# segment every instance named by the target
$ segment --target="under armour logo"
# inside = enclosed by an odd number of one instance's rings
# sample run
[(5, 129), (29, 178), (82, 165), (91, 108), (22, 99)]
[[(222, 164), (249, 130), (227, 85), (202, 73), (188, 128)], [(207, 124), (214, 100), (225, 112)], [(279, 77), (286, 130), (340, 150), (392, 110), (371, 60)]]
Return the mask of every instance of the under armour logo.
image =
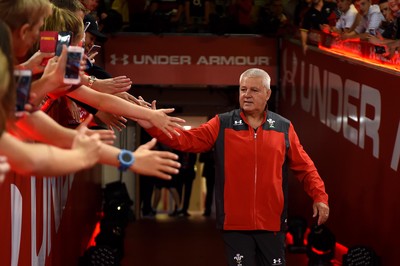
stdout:
[(244, 257), (242, 254), (241, 256), (238, 252), (234, 258), (235, 262), (236, 260), (237, 266), (242, 266), (242, 260)]
[(234, 121), (234, 126), (236, 126), (243, 125), (243, 124), (242, 120), (238, 120), (240, 121)]
[(129, 59), (129, 55), (125, 54), (124, 53), (122, 57), (118, 57), (114, 54), (112, 54), (110, 55), (111, 61), (109, 62), (113, 65), (114, 65), (118, 62), (116, 61), (121, 61), (123, 65), (125, 65), (129, 64), (128, 57)]
[(277, 258), (279, 259), (273, 259), (273, 264), (271, 265), (282, 265), (282, 263), (281, 258)]

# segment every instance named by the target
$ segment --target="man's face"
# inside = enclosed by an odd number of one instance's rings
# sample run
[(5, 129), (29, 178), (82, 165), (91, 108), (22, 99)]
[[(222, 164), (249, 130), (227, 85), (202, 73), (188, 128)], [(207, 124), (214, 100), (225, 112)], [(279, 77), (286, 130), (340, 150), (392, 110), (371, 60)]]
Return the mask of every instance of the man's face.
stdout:
[(351, 1), (347, 0), (338, 0), (337, 3), (338, 8), (341, 12), (345, 12), (349, 10), (351, 3)]
[(366, 15), (367, 15), (371, 4), (370, 0), (359, 0), (357, 1), (356, 2), (356, 7), (361, 15), (365, 16)]
[(381, 12), (385, 18), (386, 21), (393, 21), (393, 17), (391, 9), (390, 10), (388, 2), (384, 2), (384, 3), (379, 4)]
[(264, 87), (261, 77), (248, 77), (242, 79), (239, 90), (240, 90), (239, 95), (239, 101), (241, 109), (247, 114), (261, 114), (265, 109), (267, 101), (270, 97), (271, 93), (271, 90)]
[[(21, 33), (19, 28), (15, 33), (14, 31), (12, 35), (13, 37), (13, 42), (14, 52), (16, 57), (22, 57), (26, 56), (27, 53), (39, 39), (40, 35), (40, 29), (42, 26), (44, 22), (44, 16), (40, 18), (39, 19), (37, 23), (33, 25), (29, 25), (24, 32), (25, 33)], [(22, 26), (23, 28), (24, 26), (29, 24), (26, 24)]]

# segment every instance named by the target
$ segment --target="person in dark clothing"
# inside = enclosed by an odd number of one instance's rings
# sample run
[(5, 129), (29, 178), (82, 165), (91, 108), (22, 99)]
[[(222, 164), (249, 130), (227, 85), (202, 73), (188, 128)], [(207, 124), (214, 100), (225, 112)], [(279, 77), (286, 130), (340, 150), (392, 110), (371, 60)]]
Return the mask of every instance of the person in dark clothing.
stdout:
[(307, 11), (304, 15), (303, 19), (300, 26), (301, 42), (303, 49), (304, 55), (308, 48), (307, 42), (308, 36), (308, 31), (314, 30), (321, 31), (321, 26), (327, 24), (327, 25), (334, 26), (336, 22), (336, 15), (335, 11), (337, 7), (336, 8), (336, 3), (332, 2), (325, 2), (322, 0), (312, 0), (312, 5)]
[(215, 177), (215, 165), (214, 154), (214, 149), (212, 149), (207, 152), (203, 153), (200, 154), (199, 161), (204, 163), (203, 172), (203, 176), (205, 177), (206, 183), (205, 209), (203, 215), (207, 217), (211, 215), (214, 191)]
[(177, 179), (177, 189), (180, 196), (180, 200), (182, 203), (182, 208), (178, 211), (178, 215), (187, 217), (191, 215), (188, 212), (191, 197), (193, 180), (195, 179), (196, 173), (194, 168), (196, 163), (197, 158), (197, 154), (195, 153), (184, 152), (174, 151), (179, 157), (179, 162), (181, 163), (181, 167), (179, 172), (176, 177)]

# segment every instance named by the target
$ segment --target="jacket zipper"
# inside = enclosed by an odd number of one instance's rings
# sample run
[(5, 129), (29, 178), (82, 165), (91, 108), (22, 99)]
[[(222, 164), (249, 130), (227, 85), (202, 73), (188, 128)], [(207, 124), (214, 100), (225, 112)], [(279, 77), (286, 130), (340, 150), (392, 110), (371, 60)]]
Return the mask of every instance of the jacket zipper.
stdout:
[(257, 169), (257, 134), (256, 130), (252, 129), (254, 130), (254, 138), (255, 160), (255, 166), (254, 164), (255, 169), (254, 183), (254, 209), (253, 213), (254, 221), (254, 228), (258, 228), (255, 226), (257, 225), (256, 218), (256, 203), (257, 185), (257, 174), (258, 176)]

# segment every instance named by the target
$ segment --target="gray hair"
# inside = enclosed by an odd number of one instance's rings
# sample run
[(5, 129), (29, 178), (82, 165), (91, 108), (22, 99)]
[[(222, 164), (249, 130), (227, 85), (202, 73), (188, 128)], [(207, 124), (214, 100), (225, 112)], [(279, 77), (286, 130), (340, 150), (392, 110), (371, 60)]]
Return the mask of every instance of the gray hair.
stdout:
[(268, 73), (265, 71), (261, 69), (257, 68), (250, 68), (242, 73), (240, 76), (239, 80), (240, 84), (244, 78), (251, 77), (261, 77), (263, 80), (263, 86), (268, 89), (270, 89), (270, 85), (271, 79)]

